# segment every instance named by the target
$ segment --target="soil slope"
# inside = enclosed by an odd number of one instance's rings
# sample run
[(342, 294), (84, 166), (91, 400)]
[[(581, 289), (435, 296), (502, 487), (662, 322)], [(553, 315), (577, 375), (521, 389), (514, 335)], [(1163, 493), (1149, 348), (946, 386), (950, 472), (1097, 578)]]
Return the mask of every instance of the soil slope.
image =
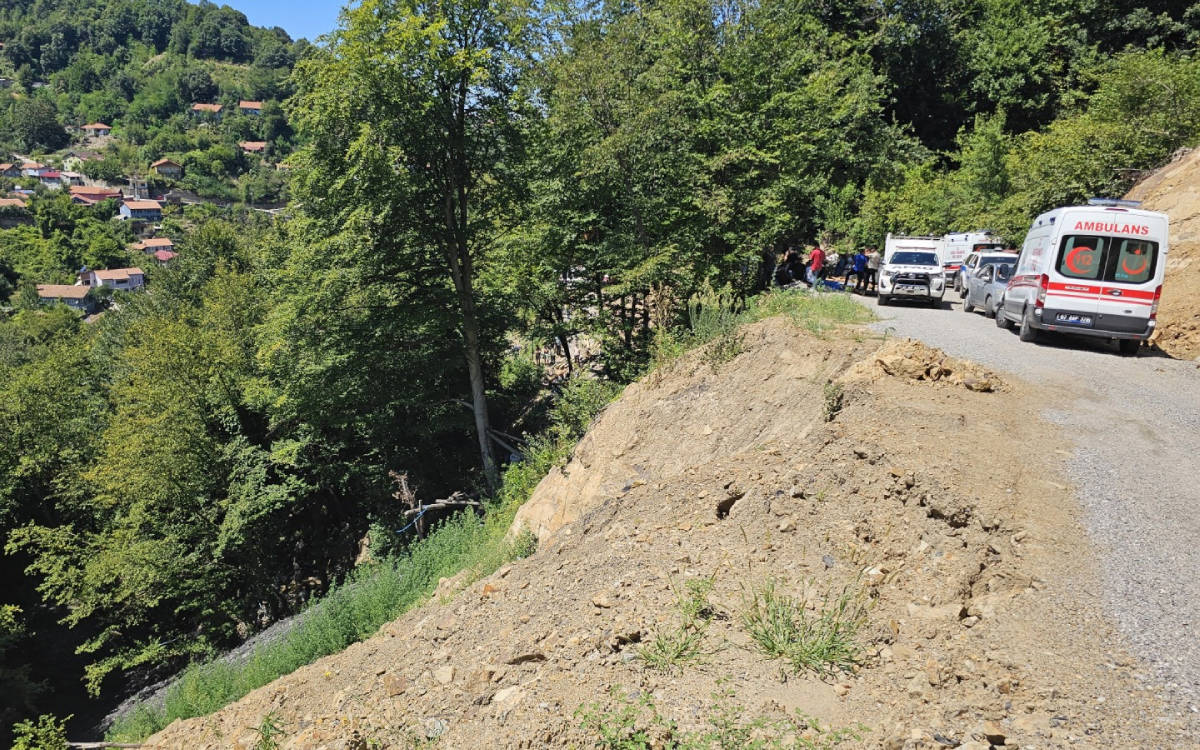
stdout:
[[(611, 703), (610, 688), (652, 697), (660, 712), (686, 730), (710, 719), (714, 691), (730, 690), (744, 720), (803, 712), (835, 727), (866, 726), (846, 747), (926, 748), (1051, 747), (1184, 747), (1193, 741), (1165, 717), (1136, 660), (1124, 652), (1098, 600), (1095, 572), (1060, 465), (1066, 451), (1027, 449), (1064, 443), (1039, 417), (1037, 393), (911, 341), (882, 342), (861, 328), (818, 339), (781, 318), (747, 328), (744, 353), (715, 370), (695, 359), (630, 389), (597, 423), (561, 476), (550, 476), (539, 491), (544, 538), (540, 552), (481, 580), (446, 581), (439, 599), (398, 619), (369, 640), (270, 684), (214, 715), (173, 724), (145, 745), (156, 748), (253, 748), (261, 719), (271, 713), (284, 729), (283, 748), (410, 747), (430, 737), (442, 748), (593, 747), (597, 740), (575, 713), (595, 701)], [(869, 602), (860, 667), (833, 675), (796, 674), (755, 649), (740, 620), (754, 589), (773, 579), (778, 590), (818, 608), (826, 592), (857, 591)], [(665, 673), (646, 668), (637, 650), (679, 622), (674, 593), (692, 579), (713, 579), (712, 613), (699, 662)]]
[(1170, 217), (1170, 246), (1156, 341), (1159, 347), (1173, 356), (1181, 358), (1200, 358), (1200, 148), (1183, 155), (1137, 184), (1128, 194), (1128, 198), (1141, 201), (1145, 209), (1164, 212)]

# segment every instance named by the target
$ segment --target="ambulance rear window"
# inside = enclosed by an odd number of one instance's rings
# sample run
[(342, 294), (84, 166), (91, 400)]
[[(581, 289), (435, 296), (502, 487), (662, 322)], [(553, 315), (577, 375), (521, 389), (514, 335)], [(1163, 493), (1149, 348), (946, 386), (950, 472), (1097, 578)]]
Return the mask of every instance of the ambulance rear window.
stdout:
[(1058, 272), (1066, 277), (1095, 280), (1099, 278), (1102, 265), (1102, 257), (1105, 250), (1107, 238), (1094, 236), (1065, 236), (1063, 241), (1058, 260)]
[(1068, 235), (1063, 238), (1057, 261), (1057, 270), (1061, 275), (1071, 278), (1133, 284), (1143, 283), (1153, 278), (1157, 259), (1158, 243), (1128, 238), (1082, 235)]
[(1143, 283), (1151, 278), (1155, 265), (1157, 245), (1149, 241), (1130, 239), (1114, 239), (1108, 271), (1106, 278), (1115, 282), (1134, 283)]

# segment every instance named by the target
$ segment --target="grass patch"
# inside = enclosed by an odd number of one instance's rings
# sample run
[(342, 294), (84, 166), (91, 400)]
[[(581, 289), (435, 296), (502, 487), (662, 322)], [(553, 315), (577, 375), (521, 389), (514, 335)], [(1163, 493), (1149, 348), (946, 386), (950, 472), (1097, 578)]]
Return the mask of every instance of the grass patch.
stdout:
[(776, 316), (785, 315), (795, 324), (818, 336), (825, 336), (827, 332), (839, 326), (867, 322), (875, 318), (869, 310), (845, 294), (814, 292), (796, 289), (774, 289), (741, 302), (727, 289), (715, 290), (706, 284), (688, 302), (688, 328), (658, 328), (651, 346), (650, 372), (669, 369), (684, 353), (704, 346), (703, 360), (714, 368), (735, 358), (744, 349), (740, 326)]
[(169, 725), (174, 720), (210, 714), (252, 691), (319, 658), (339, 651), (374, 634), (381, 626), (430, 599), (440, 579), (470, 569), (474, 578), (486, 576), (508, 561), (531, 554), (536, 550), (536, 538), (527, 530), (513, 539), (506, 535), (517, 510), (551, 468), (564, 461), (595, 415), (620, 392), (614, 384), (580, 377), (569, 382), (551, 415), (551, 425), (544, 433), (529, 440), (524, 461), (507, 467), (497, 496), (490, 501), (482, 519), (469, 511), (452, 517), (404, 551), (373, 564), (361, 566), (309, 608), (300, 624), (280, 640), (258, 648), (245, 663), (210, 662), (191, 666), (168, 688), (163, 706), (143, 704), (115, 723), (106, 735), (109, 741), (137, 742)]
[(647, 667), (664, 672), (671, 672), (685, 665), (699, 661), (702, 655), (702, 643), (709, 623), (715, 614), (707, 598), (713, 587), (713, 578), (688, 580), (683, 591), (676, 591), (676, 602), (679, 618), (678, 625), (668, 630), (658, 632), (650, 642), (638, 650), (637, 655)]
[(829, 422), (833, 421), (842, 409), (844, 400), (844, 393), (843, 386), (839, 383), (830, 382), (825, 384), (823, 391), (823, 417), (825, 422)]
[(704, 712), (702, 728), (682, 730), (676, 721), (662, 715), (648, 694), (623, 694), (619, 688), (610, 689), (608, 700), (582, 706), (575, 713), (582, 727), (593, 735), (597, 747), (615, 750), (831, 750), (846, 742), (860, 740), (868, 728), (862, 725), (838, 729), (823, 726), (815, 719), (799, 712), (787, 718), (747, 717), (747, 709), (735, 702), (733, 691), (726, 688), (714, 694)]
[(860, 660), (862, 648), (856, 641), (857, 634), (866, 621), (867, 608), (862, 596), (848, 588), (837, 595), (827, 594), (819, 611), (810, 613), (799, 600), (776, 592), (774, 580), (753, 591), (742, 618), (744, 626), (759, 649), (771, 659), (784, 659), (796, 673), (809, 670), (825, 676), (837, 671), (850, 671)]

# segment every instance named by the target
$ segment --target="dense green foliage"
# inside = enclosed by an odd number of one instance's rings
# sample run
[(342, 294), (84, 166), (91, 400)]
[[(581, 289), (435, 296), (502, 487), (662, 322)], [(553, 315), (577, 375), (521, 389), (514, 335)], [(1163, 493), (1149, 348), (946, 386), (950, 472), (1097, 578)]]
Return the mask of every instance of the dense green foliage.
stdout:
[[(532, 5), (501, 0), (363, 0), (321, 49), (293, 42), (279, 30), (254, 29), (231, 9), (172, 0), (36, 0), (0, 9), (0, 75), (15, 79), (0, 110), (1, 144), (25, 151), (62, 147), (65, 127), (101, 119), (115, 127), (98, 160), (52, 154), (91, 176), (117, 180), (165, 156), (184, 166), (184, 176), (155, 182), (230, 200), (267, 203), (293, 191), (287, 218), (208, 206), (169, 211), (164, 222), (181, 253), (169, 268), (148, 268), (148, 293), (118, 294), (98, 321), (85, 323), (66, 307), (40, 307), (32, 284), (68, 280), (79, 265), (125, 265), (130, 235), (107, 204), (87, 209), (39, 192), (0, 232), (0, 522), (5, 580), (20, 581), (1, 603), (0, 672), (23, 717), (35, 715), (43, 675), (66, 675), (106, 694), (119, 674), (136, 680), (202, 661), (344, 581), (327, 607), (330, 637), (261, 657), (247, 674), (194, 667), (178, 707), (142, 726), (205, 709), (366, 632), (426, 595), (438, 572), (502, 559), (496, 530), (588, 422), (609, 389), (578, 378), (550, 389), (528, 350), (555, 344), (571, 357), (582, 344), (597, 347), (596, 376), (618, 384), (701, 343), (714, 367), (739, 353), (738, 322), (789, 311), (814, 328), (856, 318), (853, 302), (814, 316), (808, 303), (773, 294), (749, 303), (779, 249), (804, 242), (880, 244), (885, 231), (941, 232), (991, 226), (1017, 241), (1033, 213), (1096, 193), (1114, 193), (1200, 137), (1200, 64), (1189, 54), (1200, 27), (1200, 5), (1050, 0), (914, 0), (809, 4), (772, 0)], [(388, 477), (406, 473), (422, 500), (463, 488), (497, 506), (482, 524), (464, 516), (421, 544), (396, 533), (406, 508)], [(372, 527), (396, 557), (374, 573), (350, 574), (360, 541)], [(26, 669), (17, 657), (36, 639), (82, 662)], [(264, 140), (293, 167), (291, 179), (237, 147), (240, 140)], [(192, 101), (222, 102), (229, 113), (219, 121), (189, 115)], [(261, 116), (235, 112), (241, 98), (265, 100)], [(510, 433), (545, 434), (514, 447)]]

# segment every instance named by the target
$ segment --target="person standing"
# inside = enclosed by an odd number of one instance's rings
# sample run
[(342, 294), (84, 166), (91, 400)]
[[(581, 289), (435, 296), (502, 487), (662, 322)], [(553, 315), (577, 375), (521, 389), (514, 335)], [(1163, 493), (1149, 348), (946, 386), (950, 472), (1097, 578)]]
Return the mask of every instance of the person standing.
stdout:
[(853, 257), (845, 278), (845, 285), (848, 291), (850, 275), (854, 275), (856, 279), (855, 291), (861, 293), (865, 293), (868, 261), (868, 257), (862, 249), (858, 249)]
[(867, 254), (866, 277), (867, 281), (863, 292), (868, 294), (872, 291), (877, 291), (877, 277), (881, 262), (881, 257), (877, 249), (872, 247)]
[(819, 246), (815, 246), (811, 252), (809, 258), (810, 280), (810, 284), (813, 288), (817, 287), (819, 281), (823, 278), (823, 274), (826, 257), (826, 252)]

